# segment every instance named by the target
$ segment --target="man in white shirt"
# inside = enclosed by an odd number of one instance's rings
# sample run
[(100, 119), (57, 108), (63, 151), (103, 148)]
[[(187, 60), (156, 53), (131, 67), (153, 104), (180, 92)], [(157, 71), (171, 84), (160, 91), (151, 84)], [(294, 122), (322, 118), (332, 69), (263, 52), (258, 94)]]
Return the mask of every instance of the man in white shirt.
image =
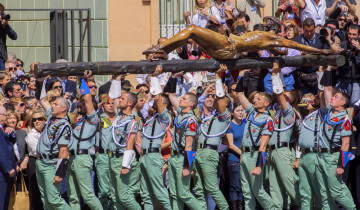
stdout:
[(326, 4), (325, 0), (297, 0), (297, 1), (299, 4), (299, 8), (301, 9), (300, 14), (301, 19), (302, 23), (306, 18), (312, 18), (315, 22), (315, 26), (319, 24), (322, 25), (324, 25), (326, 16)]

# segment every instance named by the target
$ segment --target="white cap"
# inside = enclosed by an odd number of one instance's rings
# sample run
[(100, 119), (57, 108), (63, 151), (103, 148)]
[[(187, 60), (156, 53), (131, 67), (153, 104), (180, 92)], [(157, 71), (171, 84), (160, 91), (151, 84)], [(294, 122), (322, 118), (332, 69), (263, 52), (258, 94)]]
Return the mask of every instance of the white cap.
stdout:
[(119, 80), (112, 80), (112, 81), (109, 92), (109, 96), (111, 99), (115, 99), (120, 97), (121, 95), (121, 81)]
[(47, 96), (45, 85), (46, 84), (46, 80), (44, 80), (43, 83), (40, 96), (40, 100), (41, 100)]
[(223, 90), (223, 85), (221, 79), (216, 79), (216, 96), (219, 97), (224, 97), (225, 95), (224, 88)]

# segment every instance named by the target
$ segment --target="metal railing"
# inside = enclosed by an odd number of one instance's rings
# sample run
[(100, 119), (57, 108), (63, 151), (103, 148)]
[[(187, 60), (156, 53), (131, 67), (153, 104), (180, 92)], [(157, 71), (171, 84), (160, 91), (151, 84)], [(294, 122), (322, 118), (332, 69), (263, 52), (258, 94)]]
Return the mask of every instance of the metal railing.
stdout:
[[(72, 62), (80, 62), (84, 61), (84, 43), (83, 45), (86, 30), (83, 33), (83, 24), (84, 20), (86, 21), (87, 37), (87, 61), (91, 62), (91, 11), (89, 7), (85, 9), (6, 9), (6, 11), (33, 12), (50, 12), (49, 16), (50, 32), (50, 42), (51, 62), (54, 62), (58, 59), (64, 59), (69, 60), (68, 51), (68, 20), (70, 20), (71, 56)], [(76, 60), (75, 49), (75, 20), (78, 20), (79, 28), (79, 52), (78, 57)], [(78, 18), (75, 18), (75, 12), (79, 13), (78, 14)], [(86, 18), (83, 18), (83, 13), (86, 13)]]

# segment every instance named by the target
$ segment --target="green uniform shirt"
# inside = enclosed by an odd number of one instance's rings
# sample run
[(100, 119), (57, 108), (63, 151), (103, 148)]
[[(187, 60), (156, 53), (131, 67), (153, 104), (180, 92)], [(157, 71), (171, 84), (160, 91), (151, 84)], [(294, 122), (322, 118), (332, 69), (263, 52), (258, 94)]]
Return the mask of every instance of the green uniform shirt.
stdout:
[[(112, 134), (111, 129), (112, 123), (111, 121), (105, 113), (102, 113), (100, 116), (101, 135), (101, 147), (104, 149), (109, 149), (109, 144), (112, 140)], [(100, 144), (99, 139), (96, 143), (96, 146), (99, 147), (100, 147)], [(100, 132), (97, 134), (100, 135)]]
[[(291, 104), (287, 103), (287, 109), (285, 110), (280, 109), (276, 114), (275, 116), (274, 123), (274, 131), (272, 136), (269, 141), (268, 145), (273, 145), (277, 143), (278, 139), (278, 135), (280, 135), (280, 142), (289, 142), (294, 139), (296, 138), (294, 133), (293, 130), (293, 126), (296, 124), (294, 123), (296, 116), (295, 118), (295, 113), (293, 109), (290, 105)], [(286, 129), (282, 131), (277, 131), (282, 129)]]
[[(161, 144), (162, 144), (163, 138), (166, 133), (166, 129), (168, 126), (170, 122), (170, 117), (167, 109), (165, 108), (163, 112), (159, 114), (154, 118), (151, 118), (145, 123), (144, 128), (144, 133), (141, 129), (142, 133), (141, 149), (148, 149), (150, 146), (150, 141), (152, 141), (152, 148), (160, 148)], [(145, 136), (144, 135), (145, 132), (145, 135), (150, 136), (154, 136), (154, 137), (158, 136), (160, 137), (154, 139), (150, 139)], [(154, 131), (153, 135), (152, 135), (152, 131), (154, 128)]]
[[(79, 149), (83, 150), (87, 150), (94, 146), (96, 141), (96, 136), (95, 136), (98, 126), (98, 118), (95, 109), (91, 115), (86, 115), (85, 119), (73, 129), (73, 140), (71, 144), (69, 146), (69, 150), (73, 150), (76, 151)], [(82, 129), (83, 130), (82, 134), (80, 134)], [(76, 135), (79, 139), (75, 138)]]
[[(122, 119), (121, 119), (123, 115), (120, 111), (119, 113), (112, 125), (111, 131), (112, 139), (109, 144), (109, 150), (113, 152), (115, 152), (117, 148), (120, 153), (121, 153), (125, 152), (126, 148), (126, 144), (128, 139), (129, 133), (133, 134), (137, 134), (138, 128), (138, 123), (134, 120), (134, 116), (132, 115), (127, 115)], [(119, 125), (121, 125), (126, 122), (128, 122), (122, 126)]]
[[(204, 144), (205, 142), (206, 136), (203, 134), (209, 135), (214, 135), (222, 133), (222, 132), (228, 128), (230, 121), (231, 121), (230, 116), (228, 109), (226, 109), (226, 111), (222, 114), (215, 115), (206, 122), (205, 121), (203, 127), (202, 125), (202, 130), (200, 130), (200, 135), (198, 141), (199, 143)], [(221, 142), (222, 137), (227, 133), (225, 131), (224, 134), (219, 136), (213, 137), (208, 137), (207, 140), (206, 144), (208, 144), (218, 146)], [(208, 133), (209, 127), (212, 120), (213, 118), (213, 121), (211, 129), (209, 134)]]
[[(181, 109), (179, 106), (177, 110), (178, 115), (176, 116), (177, 120), (177, 126), (175, 121), (174, 123), (175, 125), (174, 129), (173, 138), (171, 144), (171, 148), (174, 150), (179, 150), (185, 147), (185, 140), (186, 136), (196, 136), (197, 134), (197, 129), (198, 129), (196, 117), (192, 111), (183, 114)], [(183, 133), (180, 140), (180, 133), (183, 129)], [(181, 128), (180, 125), (184, 125)], [(181, 144), (179, 147), (179, 143)]]
[(319, 109), (311, 113), (304, 118), (302, 123), (300, 124), (299, 137), (299, 144), (300, 148), (312, 148), (316, 145), (314, 145), (315, 141), (315, 135), (314, 137), (315, 131), (315, 124), (317, 128), (317, 133), (316, 137), (317, 141), (317, 146), (319, 141), (319, 136), (321, 125), (321, 124), (326, 113), (326, 109)]
[[(267, 135), (271, 136), (273, 132), (273, 121), (271, 117), (269, 116), (268, 112), (266, 112), (258, 116), (257, 115), (259, 114), (252, 105), (251, 103), (246, 110), (246, 112), (249, 116), (249, 118), (246, 123), (245, 125), (245, 129), (243, 138), (242, 142), (242, 146), (249, 147), (255, 146), (259, 146), (261, 141), (261, 137), (258, 138), (258, 136)], [(254, 146), (251, 139), (251, 138), (251, 136), (253, 140), (255, 144)]]
[[(46, 115), (48, 119), (41, 134), (37, 147), (37, 151), (38, 155), (40, 153), (45, 155), (49, 155), (52, 147), (52, 154), (56, 154), (59, 153), (59, 145), (63, 145), (68, 146), (71, 135), (71, 126), (68, 121), (67, 117), (60, 119), (54, 124), (51, 123), (56, 119), (51, 115), (51, 109), (50, 109), (46, 111)], [(57, 142), (56, 142), (52, 145), (50, 145), (53, 140), (56, 140), (57, 138)], [(63, 133), (61, 131), (64, 129)]]
[[(327, 110), (328, 110), (328, 114), (326, 115), (324, 120), (321, 125), (319, 139), (319, 146), (323, 148), (330, 148), (330, 141), (334, 131), (335, 135), (333, 141), (333, 148), (336, 147), (341, 147), (341, 137), (350, 136), (352, 133), (351, 126), (351, 121), (348, 115), (346, 110), (340, 112), (335, 114), (332, 114), (333, 112), (332, 108), (328, 105)], [(330, 125), (333, 123), (339, 123), (339, 125), (338, 126), (334, 125)], [(328, 120), (326, 119), (327, 117), (328, 115)], [(336, 129), (335, 131), (335, 127), (337, 127)]]

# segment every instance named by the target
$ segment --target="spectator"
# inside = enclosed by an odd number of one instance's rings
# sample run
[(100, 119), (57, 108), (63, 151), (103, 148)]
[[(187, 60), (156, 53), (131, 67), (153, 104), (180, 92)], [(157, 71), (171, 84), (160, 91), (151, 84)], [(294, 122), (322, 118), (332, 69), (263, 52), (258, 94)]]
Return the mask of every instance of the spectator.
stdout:
[[(301, 44), (308, 45), (320, 49), (328, 49), (330, 48), (325, 38), (319, 34), (315, 34), (315, 22), (312, 18), (308, 18), (303, 21), (303, 34), (296, 36), (293, 40)], [(296, 71), (295, 78), (296, 83), (295, 89), (301, 89), (303, 94), (308, 93), (312, 93), (316, 94), (318, 90), (317, 85), (317, 77), (316, 72), (318, 69), (318, 67), (301, 67)]]
[(17, 71), (18, 70), (20, 70), (24, 72), (23, 67), (24, 64), (22, 60), (21, 59), (17, 59), (16, 64)]
[(294, 24), (299, 25), (301, 24), (300, 13), (299, 5), (298, 1), (303, 1), (301, 0), (280, 0), (278, 4), (278, 8), (275, 13), (275, 17), (279, 19), (282, 14), (282, 18), (281, 22), (283, 23), (289, 20), (294, 22)]
[(329, 17), (326, 21), (324, 26), (325, 30), (321, 30), (320, 33), (323, 37), (325, 37), (327, 42), (330, 47), (335, 53), (339, 53), (341, 51), (340, 42), (341, 42), (339, 37), (337, 36), (336, 32), (338, 29), (338, 21), (334, 20), (336, 19), (331, 19)]
[(35, 98), (36, 92), (36, 79), (35, 75), (31, 74), (28, 76), (29, 80), (28, 85), (26, 89), (27, 95), (30, 96), (34, 96)]
[(5, 89), (6, 84), (10, 81), (11, 77), (9, 73), (5, 71), (5, 72), (0, 73), (0, 102), (5, 96), (6, 98), (6, 95), (4, 91)]
[(249, 24), (248, 28), (253, 28), (253, 26), (257, 24), (262, 23), (261, 13), (260, 8), (264, 8), (265, 6), (265, 0), (238, 0), (237, 3), (237, 8), (240, 12), (244, 12), (245, 13), (249, 16), (250, 20), (250, 24)]
[[(326, 16), (330, 17), (332, 14), (337, 12), (339, 14), (348, 14), (355, 15), (356, 11), (356, 1), (354, 0), (326, 0), (326, 8), (327, 6), (326, 12)], [(336, 16), (332, 18), (338, 18)]]
[[(10, 39), (15, 40), (17, 39), (17, 35), (16, 33), (11, 27), (8, 23), (8, 19), (4, 18), (4, 20), (0, 15), (0, 70), (5, 70), (5, 66), (4, 65), (8, 58), (7, 48), (6, 41), (7, 35)], [(5, 10), (5, 8), (3, 4), (0, 4), (0, 14), (4, 14)]]
[(299, 29), (296, 25), (292, 24), (291, 24), (285, 28), (285, 38), (291, 40), (295, 37), (299, 35)]
[(35, 69), (35, 65), (40, 64), (39, 62), (35, 62), (30, 65), (30, 70), (29, 74), (34, 74), (35, 72), (34, 73)]
[[(18, 115), (19, 114), (21, 120), (23, 120), (25, 116), (25, 104), (22, 98), (18, 97), (12, 97), (9, 101), (9, 103), (13, 104), (15, 109), (15, 111)], [(24, 125), (23, 126), (23, 121), (19, 122), (19, 128), (21, 128), (22, 129)]]
[(34, 96), (28, 96), (23, 98), (26, 110), (25, 111), (26, 113), (31, 110), (39, 110), (40, 108), (38, 101)]
[(47, 120), (45, 114), (41, 111), (36, 110), (28, 113), (30, 119), (30, 123), (28, 127), (29, 131), (25, 139), (26, 144), (29, 158), (27, 162), (23, 161), (24, 164), (21, 164), (20, 170), (27, 169), (28, 173), (29, 191), (30, 208), (35, 210), (39, 209), (43, 209), (43, 205), (41, 201), (41, 195), (38, 186), (36, 176), (36, 166), (35, 164), (37, 159), (37, 155), (36, 150), (38, 141), (39, 141), (42, 130), (46, 120)]
[(237, 22), (242, 22), (246, 29), (247, 30), (249, 30), (250, 20), (249, 14), (248, 16), (247, 14), (243, 12), (239, 12), (239, 14), (236, 19)]
[(305, 19), (310, 18), (314, 20), (316, 25), (321, 24), (319, 25), (324, 25), (326, 16), (326, 4), (325, 0), (298, 0), (300, 11), (300, 15), (302, 24), (304, 24)]
[(245, 127), (244, 112), (242, 105), (237, 104), (234, 108), (232, 115), (232, 119), (231, 124), (227, 132), (226, 136), (226, 140), (225, 142), (229, 149), (229, 153), (227, 162), (227, 166), (230, 185), (229, 196), (230, 209), (242, 209), (243, 203), (242, 187), (241, 183), (240, 172), (241, 168), (240, 167), (240, 156), (242, 153), (240, 148), (243, 135)]
[(16, 62), (11, 60), (7, 61), (5, 63), (5, 71), (9, 72), (11, 75), (12, 79), (15, 79), (16, 75)]
[(347, 23), (346, 16), (344, 15), (339, 15), (337, 19), (339, 27), (337, 33), (341, 41), (347, 40), (346, 31), (346, 27)]
[(6, 109), (1, 106), (0, 109), (0, 125), (2, 129), (0, 129), (0, 187), (0, 209), (8, 209), (10, 197), (11, 190), (13, 189), (13, 182), (15, 181), (16, 173), (16, 158), (14, 154), (14, 148), (13, 146), (16, 140), (14, 134), (15, 130), (11, 128), (5, 128), (6, 120)]
[(52, 80), (49, 85), (49, 86), (48, 90), (52, 90), (56, 91), (61, 97), (63, 94), (63, 87), (60, 81), (58, 80)]
[(187, 24), (193, 24), (204, 28), (210, 23), (215, 24), (219, 24), (220, 22), (220, 14), (217, 8), (213, 6), (210, 0), (201, 1), (199, 0), (195, 0), (195, 6), (193, 14), (189, 11), (185, 11), (184, 14), (184, 20), (185, 20)]
[(220, 24), (222, 24), (224, 30), (225, 30), (229, 31), (236, 17), (239, 13), (233, 3), (228, 0), (215, 0), (213, 3), (214, 6), (219, 10), (220, 16)]
[(15, 97), (21, 97), (23, 96), (23, 92), (20, 86), (17, 82), (11, 81), (9, 82), (5, 85), (5, 92), (6, 96), (10, 98)]
[(360, 88), (359, 84), (360, 80), (360, 75), (359, 71), (360, 67), (360, 53), (359, 34), (360, 30), (358, 25), (353, 24), (348, 27), (347, 36), (347, 40), (341, 42), (341, 47), (344, 49), (344, 53), (346, 57), (346, 63), (338, 69), (339, 78), (338, 78), (336, 86), (338, 88), (342, 91), (350, 95), (350, 103), (354, 103), (360, 99)]
[[(186, 45), (184, 45), (176, 50), (178, 54), (181, 59), (187, 59), (191, 60), (200, 58), (201, 52), (200, 46), (191, 39), (188, 39), (188, 41)], [(161, 80), (160, 79), (161, 84), (163, 84)], [(139, 83), (139, 80), (138, 81)]]

